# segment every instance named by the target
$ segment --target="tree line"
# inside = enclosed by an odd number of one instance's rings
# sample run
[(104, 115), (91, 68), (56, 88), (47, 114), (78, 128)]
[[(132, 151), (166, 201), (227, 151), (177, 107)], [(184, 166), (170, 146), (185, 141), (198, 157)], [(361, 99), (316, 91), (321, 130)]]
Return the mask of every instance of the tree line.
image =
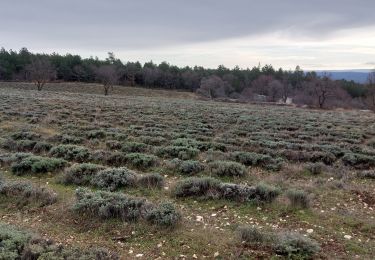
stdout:
[(102, 83), (104, 95), (108, 95), (114, 85), (140, 86), (151, 88), (177, 89), (195, 92), (205, 99), (230, 99), (246, 101), (277, 102), (287, 103), (292, 102), (296, 104), (320, 108), (343, 107), (348, 108), (375, 109), (375, 71), (370, 73), (367, 84), (361, 84), (345, 80), (332, 80), (328, 74), (320, 75), (314, 72), (305, 72), (298, 66), (293, 70), (276, 69), (271, 65), (259, 66), (243, 69), (237, 66), (231, 69), (221, 65), (214, 69), (203, 68), (199, 66), (189, 67), (178, 67), (165, 62), (156, 64), (151, 61), (143, 64), (139, 62), (130, 62), (124, 63), (112, 53), (108, 53), (108, 57), (102, 61), (96, 57), (84, 58), (78, 55), (67, 54), (63, 55), (55, 53), (49, 54), (31, 53), (25, 47), (18, 51), (0, 49), (0, 80), (33, 81), (39, 91), (46, 83), (53, 80), (73, 82), (95, 82)]

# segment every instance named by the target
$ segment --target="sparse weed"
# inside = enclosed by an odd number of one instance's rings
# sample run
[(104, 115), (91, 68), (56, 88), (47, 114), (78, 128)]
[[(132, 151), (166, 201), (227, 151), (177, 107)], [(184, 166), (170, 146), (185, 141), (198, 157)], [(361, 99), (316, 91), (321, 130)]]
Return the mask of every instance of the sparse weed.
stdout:
[(286, 194), (290, 202), (290, 205), (294, 208), (309, 208), (310, 206), (310, 200), (309, 195), (305, 192), (301, 190), (290, 189)]

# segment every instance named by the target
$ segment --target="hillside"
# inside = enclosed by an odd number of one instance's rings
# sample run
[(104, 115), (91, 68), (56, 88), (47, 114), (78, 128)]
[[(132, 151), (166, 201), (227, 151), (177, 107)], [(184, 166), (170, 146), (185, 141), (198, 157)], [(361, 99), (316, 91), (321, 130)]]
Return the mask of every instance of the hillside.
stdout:
[[(101, 86), (94, 84), (50, 84), (42, 91), (36, 91), (33, 85), (24, 83), (0, 83), (0, 232), (4, 225), (38, 234), (45, 239), (51, 239), (67, 248), (78, 248), (76, 255), (103, 248), (122, 259), (266, 259), (278, 257), (287, 259), (288, 255), (300, 259), (371, 259), (375, 253), (374, 185), (375, 173), (375, 114), (357, 111), (312, 110), (288, 107), (201, 101), (193, 93), (130, 87), (115, 87), (109, 96), (103, 96)], [(31, 253), (63, 254), (55, 248), (31, 246)]]
[(330, 71), (318, 72), (319, 75), (323, 75), (323, 73), (327, 73), (327, 74), (331, 75), (332, 79), (337, 80), (341, 80), (343, 79), (349, 81), (353, 81), (357, 83), (363, 84), (367, 83), (368, 77), (370, 71), (368, 70), (349, 70), (347, 71)]

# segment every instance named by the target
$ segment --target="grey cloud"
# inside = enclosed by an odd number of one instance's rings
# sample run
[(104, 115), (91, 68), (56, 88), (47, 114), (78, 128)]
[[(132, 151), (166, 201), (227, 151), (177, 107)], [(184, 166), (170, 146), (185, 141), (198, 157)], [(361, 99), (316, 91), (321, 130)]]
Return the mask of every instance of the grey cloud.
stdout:
[(338, 30), (375, 25), (375, 17), (373, 13), (375, 6), (375, 1), (371, 0), (266, 0), (261, 1), (241, 0), (193, 0), (189, 1), (181, 0), (105, 0), (2, 0), (0, 4), (0, 44), (15, 42), (28, 46), (50, 47), (83, 48), (95, 50), (103, 50), (123, 48), (134, 49), (148, 49), (157, 47), (226, 39), (281, 31), (293, 37), (306, 37), (314, 39), (328, 37)]

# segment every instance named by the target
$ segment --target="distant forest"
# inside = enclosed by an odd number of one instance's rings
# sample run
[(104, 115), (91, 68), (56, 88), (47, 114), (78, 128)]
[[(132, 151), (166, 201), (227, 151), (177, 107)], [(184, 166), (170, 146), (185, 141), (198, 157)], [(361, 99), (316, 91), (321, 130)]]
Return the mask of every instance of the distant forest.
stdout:
[(215, 69), (204, 68), (199, 66), (189, 67), (178, 67), (165, 62), (156, 64), (151, 61), (143, 64), (139, 62), (130, 62), (124, 63), (112, 53), (108, 53), (108, 58), (101, 60), (96, 57), (84, 58), (78, 55), (67, 54), (63, 55), (55, 53), (49, 54), (31, 53), (25, 47), (19, 51), (7, 50), (3, 48), (0, 51), (0, 81), (33, 81), (40, 91), (47, 82), (56, 81), (102, 83), (104, 87), (104, 94), (108, 95), (113, 85), (138, 86), (152, 88), (177, 89), (195, 92), (203, 98), (210, 99), (220, 99), (248, 101), (275, 102), (287, 103), (291, 101), (295, 104), (321, 108), (331, 108), (335, 107), (369, 109), (375, 110), (375, 72), (370, 73), (366, 84), (361, 84), (345, 80), (332, 80), (329, 75), (319, 75), (314, 72), (305, 72), (298, 66), (292, 71), (275, 68), (271, 65), (257, 66), (250, 68), (243, 69), (237, 66), (233, 68), (228, 68), (222, 65)]

